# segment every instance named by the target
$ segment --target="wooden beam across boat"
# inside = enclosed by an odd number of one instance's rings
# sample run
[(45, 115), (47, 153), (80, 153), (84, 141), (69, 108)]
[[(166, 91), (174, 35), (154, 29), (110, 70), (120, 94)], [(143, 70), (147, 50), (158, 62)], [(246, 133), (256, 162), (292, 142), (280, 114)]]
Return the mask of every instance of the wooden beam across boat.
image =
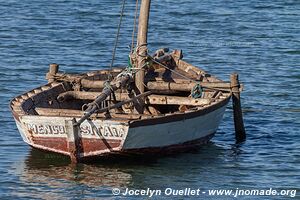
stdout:
[(105, 81), (99, 81), (101, 80), (96, 81), (94, 80), (82, 79), (81, 82), (80, 82), (83, 88), (92, 88), (96, 89), (96, 88), (100, 89), (104, 87), (104, 85)]
[[(158, 81), (154, 82), (148, 82), (147, 84), (147, 88), (151, 90), (165, 90), (184, 91), (191, 91), (192, 89), (196, 84), (195, 82), (185, 83), (166, 82), (161, 82)], [(199, 82), (200, 86), (206, 88), (211, 89), (222, 90), (226, 90), (230, 91), (231, 87), (229, 82)]]
[[(151, 90), (164, 90), (185, 91), (189, 91), (195, 86), (195, 82), (182, 80), (183, 79), (177, 79), (173, 81), (175, 82), (169, 82), (161, 81), (158, 79), (154, 79), (157, 81), (149, 81), (147, 84), (147, 88)], [(226, 90), (230, 91), (231, 89), (230, 82), (199, 82), (200, 86), (204, 88), (213, 89)], [(93, 80), (95, 81), (83, 79), (82, 78), (81, 83), (82, 87), (86, 88), (97, 89), (102, 89), (104, 86), (104, 82), (106, 81), (97, 80)], [(242, 89), (243, 85), (241, 85)]]
[(200, 98), (196, 99), (189, 97), (170, 96), (162, 95), (152, 95), (148, 97), (148, 103), (154, 105), (181, 105), (196, 106), (200, 106), (207, 105), (214, 99), (204, 98)]
[[(206, 105), (213, 101), (215, 100), (212, 98), (200, 98), (196, 99), (189, 97), (172, 96), (164, 95), (160, 95), (150, 94), (146, 99), (146, 104), (155, 105), (182, 105), (197, 106), (201, 106)], [(65, 101), (74, 99), (87, 100), (92, 100), (96, 98), (99, 94), (99, 92), (91, 92), (73, 91), (69, 91), (59, 95), (58, 98), (59, 101)], [(119, 101), (125, 101), (129, 99), (129, 97), (127, 93), (116, 93), (116, 100)]]
[[(80, 117), (84, 115), (84, 111), (71, 109), (62, 109), (48, 108), (36, 107), (35, 110), (38, 114), (38, 115), (45, 116), (59, 116), (76, 117)], [(141, 114), (136, 114), (132, 113), (128, 114), (124, 113), (118, 113), (110, 112), (110, 114), (112, 117), (112, 118), (117, 120), (124, 119), (126, 120), (131, 119), (135, 120), (136, 119), (140, 119), (147, 118), (151, 117), (151, 115)], [(91, 114), (91, 118), (96, 117), (100, 117), (104, 118), (106, 117), (104, 113), (96, 113), (92, 115)]]

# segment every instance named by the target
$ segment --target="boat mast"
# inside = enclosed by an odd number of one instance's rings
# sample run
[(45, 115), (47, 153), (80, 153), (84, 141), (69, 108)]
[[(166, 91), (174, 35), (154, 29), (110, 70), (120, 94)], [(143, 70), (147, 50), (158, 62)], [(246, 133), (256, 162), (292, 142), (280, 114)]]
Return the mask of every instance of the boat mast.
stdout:
[(147, 39), (148, 25), (150, 8), (150, 4), (151, 0), (142, 0), (141, 2), (139, 20), (138, 30), (137, 41), (137, 53), (138, 55), (137, 60), (138, 62), (137, 67), (141, 69), (136, 73), (135, 80), (135, 84), (138, 89), (140, 93), (144, 93), (144, 81), (145, 71), (146, 70), (142, 69), (145, 64), (146, 60), (145, 57), (147, 54)]

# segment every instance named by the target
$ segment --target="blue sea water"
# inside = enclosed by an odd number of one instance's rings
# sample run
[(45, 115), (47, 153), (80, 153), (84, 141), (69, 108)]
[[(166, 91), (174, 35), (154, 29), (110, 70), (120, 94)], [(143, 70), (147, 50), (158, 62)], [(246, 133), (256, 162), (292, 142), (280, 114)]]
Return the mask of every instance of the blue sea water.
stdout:
[[(225, 80), (229, 80), (230, 73), (238, 72), (245, 87), (242, 97), (243, 112), (247, 134), (247, 141), (239, 145), (235, 144), (231, 105), (227, 110), (221, 125), (211, 143), (202, 147), (198, 151), (170, 156), (143, 160), (127, 160), (89, 164), (71, 165), (66, 158), (33, 150), (23, 142), (18, 132), (8, 107), (9, 100), (20, 93), (46, 83), (44, 78), (50, 63), (59, 63), (64, 72), (83, 72), (89, 70), (97, 70), (109, 66), (118, 23), (121, 1), (105, 0), (101, 1), (57, 0), (48, 1), (36, 0), (0, 0), (0, 126), (0, 199), (105, 199), (134, 198), (147, 199), (147, 196), (112, 196), (112, 188), (148, 189), (146, 188), (163, 190), (167, 188), (180, 189), (190, 188), (208, 192), (211, 189), (256, 189), (297, 190), (297, 196), (240, 196), (236, 198), (232, 196), (210, 196), (206, 193), (199, 196), (177, 196), (180, 199), (190, 198), (211, 199), (299, 199), (300, 192), (300, 0), (264, 0), (226, 0), (214, 1), (178, 0), (152, 1), (149, 31), (149, 47), (152, 52), (159, 48), (182, 49), (186, 60)], [(135, 2), (127, 0), (115, 64), (126, 64), (132, 32)], [(154, 199), (168, 198), (173, 200), (176, 196), (166, 196), (154, 196)]]

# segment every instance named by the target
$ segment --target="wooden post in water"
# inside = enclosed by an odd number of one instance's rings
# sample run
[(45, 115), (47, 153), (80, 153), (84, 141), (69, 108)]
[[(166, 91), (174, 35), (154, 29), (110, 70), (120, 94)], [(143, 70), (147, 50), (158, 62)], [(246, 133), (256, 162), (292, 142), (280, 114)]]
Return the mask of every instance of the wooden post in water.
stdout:
[(50, 83), (54, 81), (55, 80), (54, 77), (58, 71), (59, 69), (59, 65), (54, 63), (53, 63), (49, 65), (49, 72), (47, 73), (46, 78), (48, 81), (48, 83)]
[(246, 134), (243, 121), (243, 117), (242, 112), (240, 98), (240, 84), (238, 78), (238, 74), (234, 73), (235, 74), (231, 74), (230, 78), (231, 84), (232, 96), (233, 112), (234, 120), (235, 132), (236, 142), (239, 143), (245, 141), (246, 137)]
[[(145, 62), (145, 58), (147, 51), (147, 40), (148, 24), (149, 18), (150, 4), (151, 0), (142, 0), (141, 2), (139, 19), (138, 32), (137, 40), (138, 56), (138, 68), (142, 68), (144, 65), (146, 61)], [(145, 72), (143, 68), (136, 73), (135, 80), (135, 84), (138, 89), (140, 93), (144, 93), (144, 80)]]

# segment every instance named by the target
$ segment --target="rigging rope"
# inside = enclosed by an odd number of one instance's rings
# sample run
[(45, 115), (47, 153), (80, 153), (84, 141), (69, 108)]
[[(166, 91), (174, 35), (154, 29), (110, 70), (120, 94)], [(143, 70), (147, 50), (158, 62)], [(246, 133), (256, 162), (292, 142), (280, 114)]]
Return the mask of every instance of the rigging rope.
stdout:
[(134, 18), (134, 22), (132, 34), (132, 41), (131, 48), (130, 52), (133, 52), (134, 46), (134, 41), (136, 30), (136, 25), (138, 10), (138, 6), (139, 0), (136, 0), (135, 14)]
[(115, 57), (116, 50), (117, 46), (120, 33), (121, 24), (122, 22), (122, 18), (124, 13), (125, 3), (126, 0), (123, 0), (122, 6), (121, 9), (120, 18), (118, 26), (117, 35), (116, 33), (116, 38), (113, 51), (112, 56), (112, 58), (110, 66), (110, 76), (111, 74), (111, 73)]

